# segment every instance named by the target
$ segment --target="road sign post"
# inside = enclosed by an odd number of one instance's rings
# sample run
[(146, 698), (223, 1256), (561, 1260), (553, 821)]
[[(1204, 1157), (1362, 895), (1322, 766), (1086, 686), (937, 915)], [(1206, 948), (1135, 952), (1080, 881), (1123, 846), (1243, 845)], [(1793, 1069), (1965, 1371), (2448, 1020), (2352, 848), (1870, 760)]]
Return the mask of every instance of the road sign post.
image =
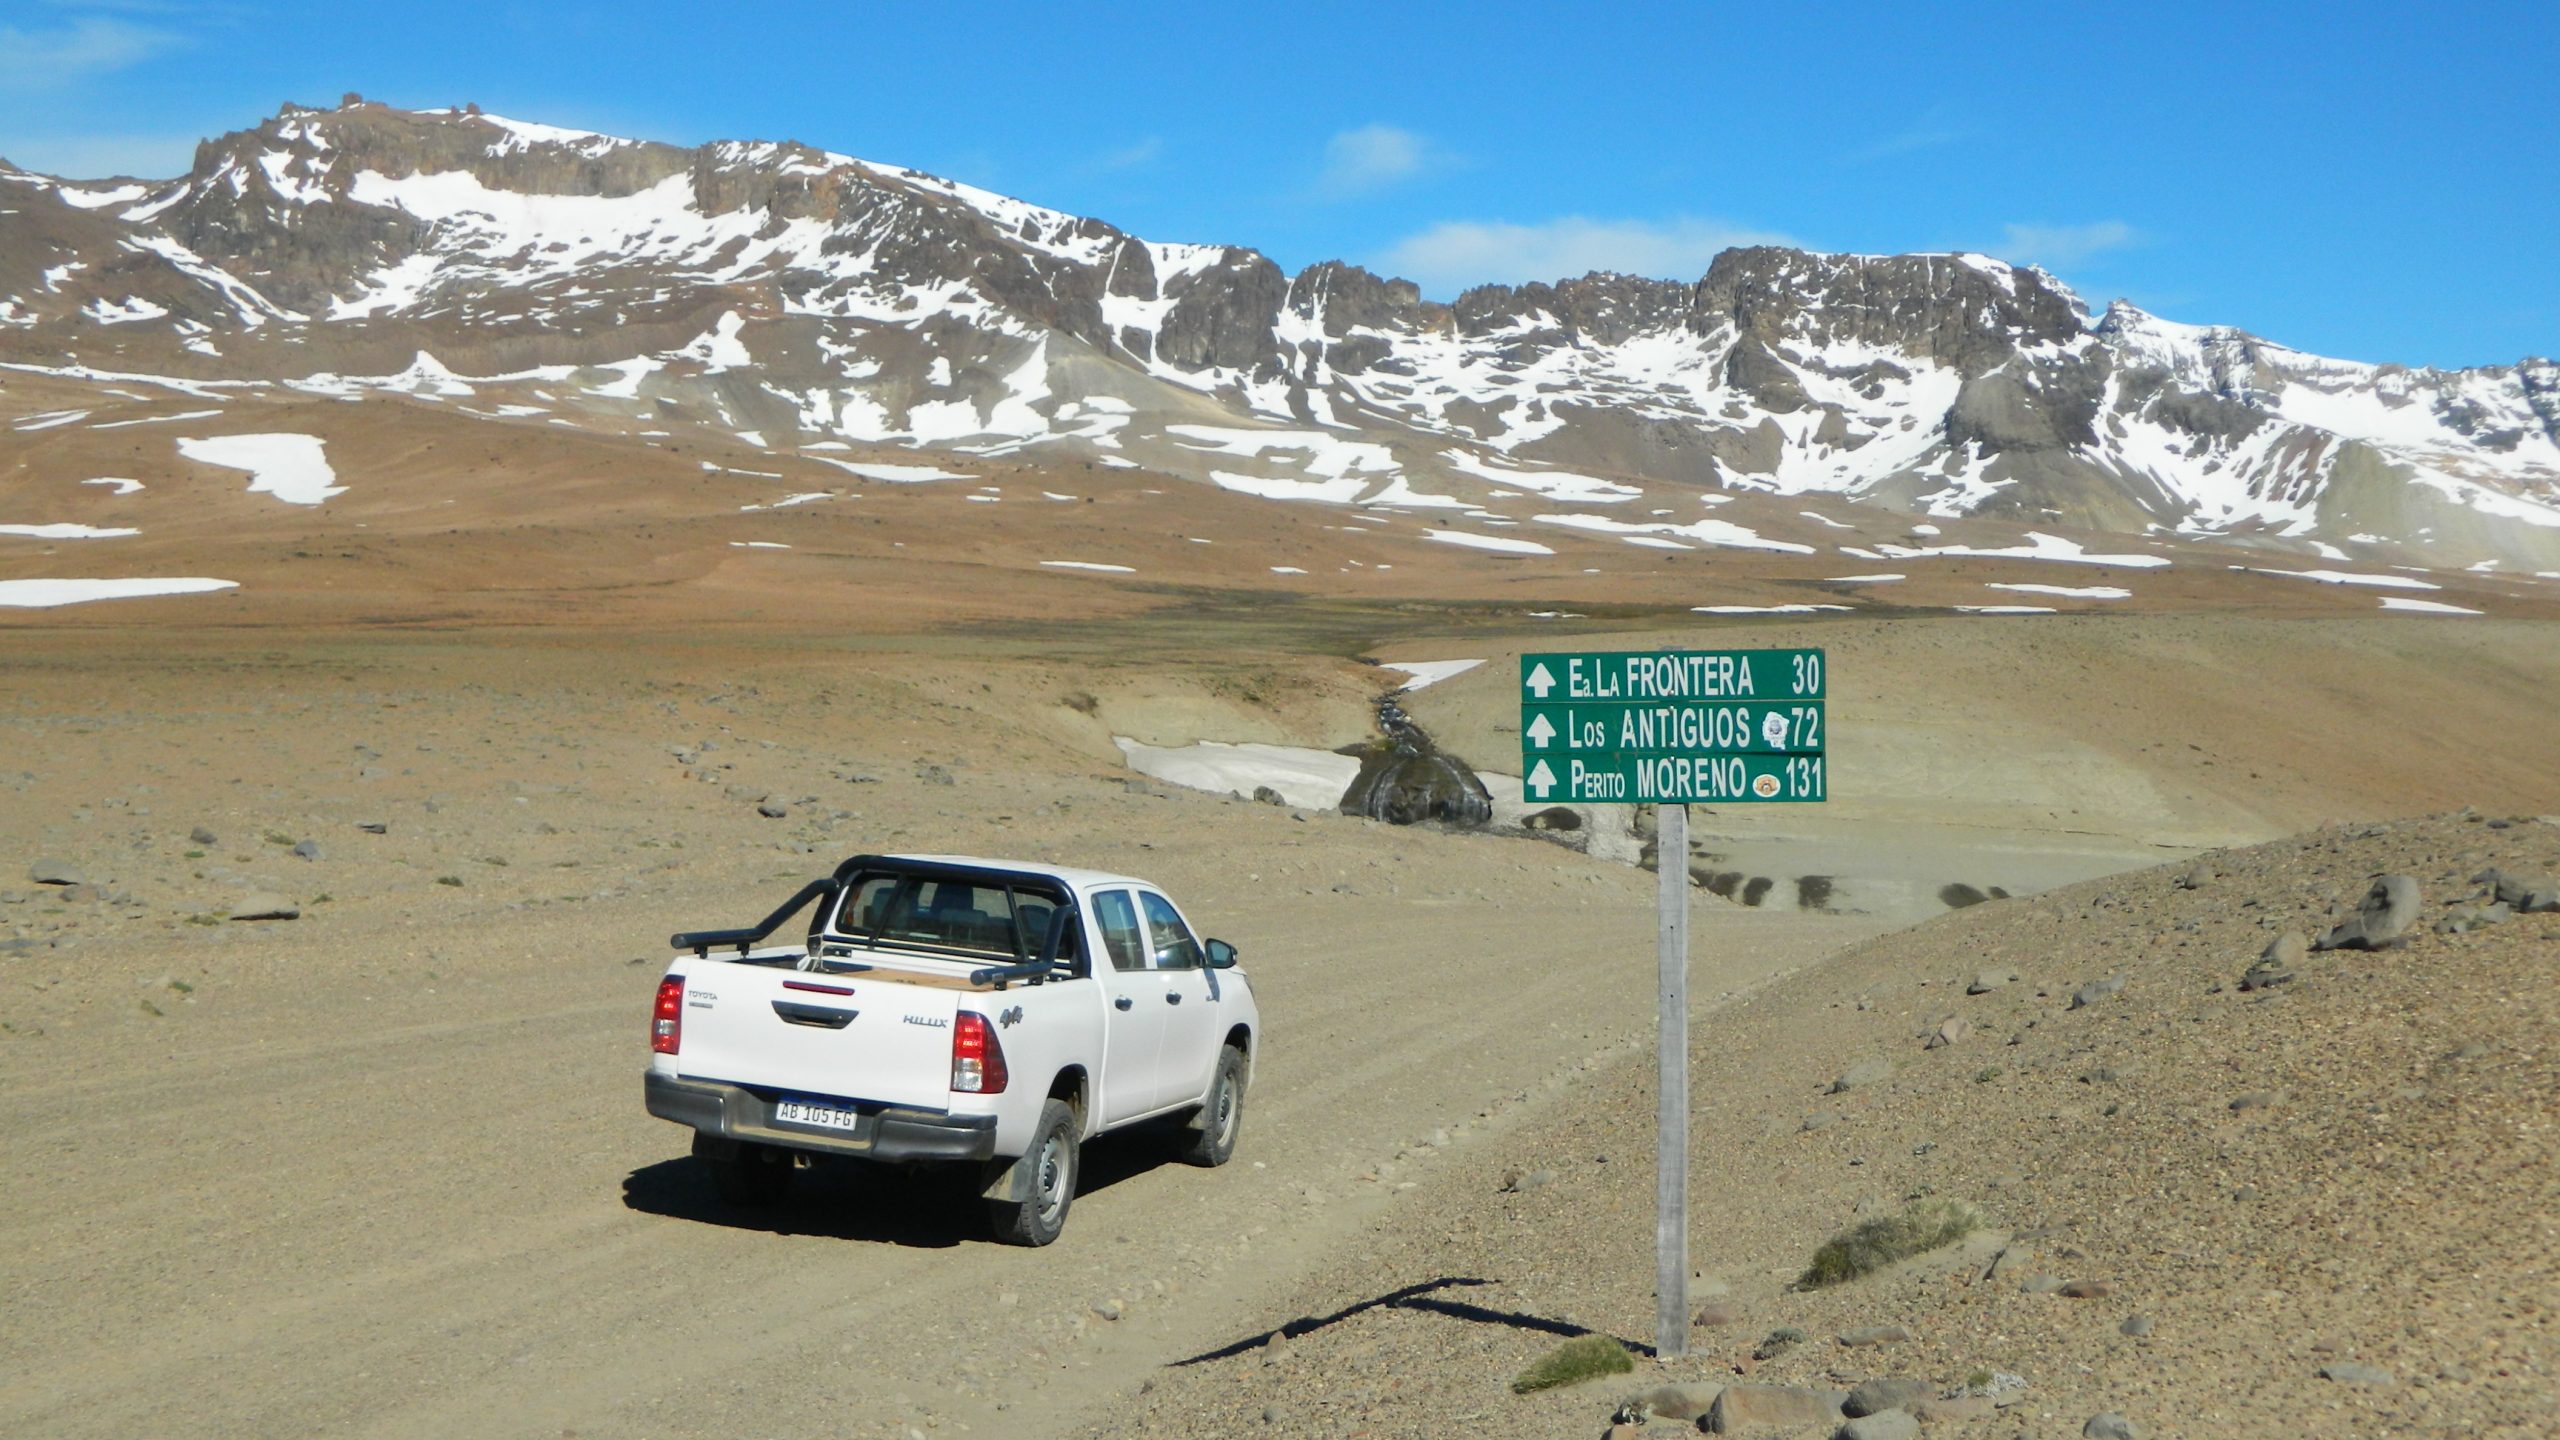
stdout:
[(1531, 654), (1521, 657), (1523, 798), (1531, 804), (1656, 804), (1658, 1012), (1657, 1356), (1673, 1359), (1687, 1354), (1690, 1273), (1687, 1214), (1689, 1157), (1688, 972), (1688, 804), (1815, 803), (1827, 800), (1824, 653), (1816, 648), (1695, 652), (1598, 652)]

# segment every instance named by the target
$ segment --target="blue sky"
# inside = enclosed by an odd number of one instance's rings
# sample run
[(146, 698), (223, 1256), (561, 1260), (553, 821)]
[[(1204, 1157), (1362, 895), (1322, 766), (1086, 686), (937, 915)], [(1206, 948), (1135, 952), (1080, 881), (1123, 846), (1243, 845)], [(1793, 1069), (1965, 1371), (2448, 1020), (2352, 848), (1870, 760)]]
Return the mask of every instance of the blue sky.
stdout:
[(2361, 360), (2461, 365), (2560, 351), (2560, 5), (1989, 5), (1728, 4), (1128, 6), (584, 3), (305, 4), (300, 0), (0, 0), (0, 156), (54, 174), (179, 173), (199, 138), (251, 125), (286, 101), (327, 105), (349, 90), (405, 107), (475, 102), (504, 115), (686, 143), (782, 137), (918, 168), (1107, 220), (1153, 239), (1248, 243), (1290, 268), (1337, 256), (1419, 280), (1435, 299), (1476, 281), (1550, 278), (1605, 267), (1693, 280), (1722, 245), (1766, 241), (1866, 252), (1973, 249), (2046, 265), (2096, 307), (2120, 295), (2176, 320), (2238, 325), (2294, 347)]

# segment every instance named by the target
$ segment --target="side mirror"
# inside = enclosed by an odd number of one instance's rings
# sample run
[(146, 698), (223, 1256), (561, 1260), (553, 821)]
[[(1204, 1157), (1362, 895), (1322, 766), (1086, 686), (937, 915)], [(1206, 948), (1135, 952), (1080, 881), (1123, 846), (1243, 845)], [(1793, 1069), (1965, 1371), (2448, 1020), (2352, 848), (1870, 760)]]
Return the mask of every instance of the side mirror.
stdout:
[(1234, 967), (1238, 959), (1238, 951), (1233, 945), (1225, 941), (1212, 938), (1205, 943), (1206, 965), (1212, 969), (1225, 969)]

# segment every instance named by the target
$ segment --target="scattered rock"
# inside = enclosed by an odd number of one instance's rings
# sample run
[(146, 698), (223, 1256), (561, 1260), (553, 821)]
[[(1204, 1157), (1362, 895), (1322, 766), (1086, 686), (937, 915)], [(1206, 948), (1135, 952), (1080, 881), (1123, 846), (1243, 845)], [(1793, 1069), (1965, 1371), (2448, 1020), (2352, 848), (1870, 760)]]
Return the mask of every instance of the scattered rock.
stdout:
[(2128, 1419), (2114, 1412), (2105, 1412), (2093, 1416), (2085, 1423), (2082, 1433), (2084, 1440), (2139, 1440), (2143, 1432)]
[(69, 862), (56, 859), (40, 859), (31, 866), (28, 873), (31, 882), (39, 885), (70, 886), (87, 883), (84, 872)]
[(1693, 1423), (1710, 1413), (1725, 1387), (1717, 1382), (1690, 1382), (1658, 1386), (1646, 1392), (1631, 1403), (1642, 1407), (1646, 1413), (1656, 1418)]
[(1251, 797), (1255, 802), (1278, 807), (1285, 807), (1288, 803), (1287, 798), (1271, 786), (1264, 785), (1255, 787)]
[(1987, 969), (1977, 973), (1967, 985), (1966, 991), (1967, 995), (1979, 995), (1988, 993), (2014, 982), (2019, 978), (2016, 971), (2005, 969)]
[(217, 834), (205, 826), (199, 825), (192, 828), (189, 833), (190, 842), (198, 846), (208, 847), (218, 844)]
[(1937, 895), (1941, 903), (1952, 909), (1968, 908), (1985, 902), (1995, 897), (1974, 886), (1961, 882), (1951, 882), (1941, 888)]
[(1525, 829), (1562, 832), (1578, 831), (1583, 823), (1581, 815), (1570, 807), (1554, 806), (1524, 816), (1521, 822)]
[(1549, 1169), (1540, 1169), (1513, 1175), (1506, 1180), (1502, 1188), (1505, 1193), (1523, 1193), (1543, 1187), (1555, 1180), (1555, 1172)]
[(2391, 1386), (2397, 1382), (2390, 1371), (2374, 1365), (2351, 1362), (2335, 1362), (2322, 1366), (2317, 1373), (2322, 1378), (2339, 1383), (2369, 1386)]
[(1816, 1427), (1831, 1428), (1841, 1417), (1837, 1399), (1829, 1393), (1793, 1387), (1741, 1384), (1724, 1387), (1701, 1427), (1708, 1433), (1733, 1434), (1772, 1430), (1792, 1430)]
[(1991, 1415), (1996, 1409), (1995, 1402), (1986, 1396), (1965, 1395), (1951, 1398), (1930, 1397), (1913, 1402), (1909, 1408), (1912, 1414), (1924, 1423), (1932, 1426), (1965, 1424)]
[[(933, 785), (949, 786), (955, 783), (951, 774), (942, 766), (930, 764), (918, 766), (916, 777), (920, 782)], [(1132, 782), (1134, 789), (1137, 782)]]
[(2113, 1286), (2104, 1280), (2084, 1279), (2073, 1281), (2063, 1285), (2057, 1293), (2067, 1298), (2081, 1299), (2104, 1298), (2113, 1294)]
[(1828, 1093), (1844, 1093), (1860, 1087), (1878, 1082), (1890, 1076), (1893, 1067), (1887, 1062), (1876, 1060), (1858, 1062), (1837, 1078), (1828, 1088)]
[(1836, 1123), (1840, 1117), (1830, 1112), (1818, 1112), (1805, 1116), (1799, 1127), (1800, 1133), (1814, 1133), (1828, 1128)]
[(2409, 876), (2394, 874), (2377, 878), (2361, 903), (2357, 914), (2324, 933), (2311, 947), (2316, 950), (2349, 949), (2382, 949), (2405, 943), (2409, 929), (2418, 918), (2422, 900), (2417, 882)]
[(1970, 1022), (1961, 1017), (1950, 1017), (1937, 1026), (1926, 1042), (1924, 1049), (1935, 1049), (1957, 1044), (1970, 1037), (1973, 1028)]
[(1120, 1320), (1125, 1312), (1122, 1303), (1116, 1299), (1110, 1299), (1091, 1306), (1092, 1313), (1099, 1319), (1114, 1322)]
[(1858, 1328), (1843, 1333), (1838, 1337), (1841, 1344), (1853, 1348), (1865, 1348), (1891, 1343), (1909, 1342), (1913, 1337), (1912, 1332), (1902, 1325), (1894, 1324)]
[(2121, 1333), (2132, 1338), (2142, 1338), (2151, 1335), (2155, 1327), (2154, 1322), (2150, 1317), (2143, 1315), (2136, 1315), (2127, 1318), (2119, 1327)]
[(1888, 1410), (1907, 1409), (1916, 1401), (1934, 1396), (1934, 1388), (1925, 1381), (1900, 1378), (1878, 1378), (1868, 1380), (1852, 1388), (1843, 1403), (1842, 1414), (1851, 1417), (1864, 1417)]
[(228, 918), (234, 921), (282, 920), (297, 920), (301, 913), (297, 904), (283, 897), (266, 892), (252, 892), (237, 902), (226, 912)]
[(2019, 1287), (2021, 1292), (2031, 1294), (2051, 1294), (2062, 1290), (2067, 1283), (2059, 1277), (2048, 1274), (2037, 1274), (2022, 1280)]
[(2176, 883), (2179, 888), (2190, 890), (2201, 889), (2217, 877), (2216, 872), (2209, 864), (2199, 861), (2178, 877)]
[(767, 798), (756, 805), (756, 812), (764, 818), (775, 819), (786, 818), (789, 813), (788, 806), (777, 799)]
[(2275, 1106), (2284, 1101), (2283, 1093), (2279, 1091), (2261, 1090), (2242, 1094), (2229, 1102), (2229, 1109), (2236, 1112)]
[(387, 834), (387, 824), (380, 821), (362, 821), (357, 823), (357, 828), (362, 832), (375, 835), (382, 835)]
[(1848, 1420), (1835, 1432), (1837, 1440), (1915, 1440), (1919, 1427), (1917, 1418), (1907, 1410), (1895, 1408)]
[(2118, 993), (2125, 987), (2126, 979), (2122, 976), (2112, 976), (2080, 987), (2073, 993), (2068, 1009), (2085, 1008), (2108, 996)]
[(2508, 904), (2502, 902), (2486, 905), (2458, 904), (2451, 907), (2433, 928), (2437, 934), (2459, 934), (2500, 924), (2510, 919), (2515, 912)]
[(1743, 1319), (1744, 1313), (1740, 1305), (1728, 1300), (1709, 1301), (1699, 1308), (1693, 1318), (1693, 1325), (1704, 1327), (1715, 1327), (1738, 1323)]
[(321, 849), (316, 842), (305, 839), (292, 846), (290, 853), (295, 857), (308, 862), (315, 862), (322, 858)]

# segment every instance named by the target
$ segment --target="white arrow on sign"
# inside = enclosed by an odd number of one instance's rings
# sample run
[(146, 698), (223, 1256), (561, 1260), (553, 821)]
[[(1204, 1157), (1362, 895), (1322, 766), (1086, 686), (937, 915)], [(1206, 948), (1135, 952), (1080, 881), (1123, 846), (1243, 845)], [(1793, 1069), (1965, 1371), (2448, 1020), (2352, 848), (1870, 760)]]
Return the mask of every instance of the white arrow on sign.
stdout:
[(1546, 715), (1539, 713), (1524, 734), (1542, 750), (1557, 732)]
[(1533, 798), (1547, 798), (1548, 793), (1556, 782), (1556, 777), (1545, 761), (1540, 759), (1526, 777), (1526, 782), (1533, 792)]
[(1541, 661), (1532, 670), (1524, 683), (1536, 698), (1545, 699), (1556, 680)]

